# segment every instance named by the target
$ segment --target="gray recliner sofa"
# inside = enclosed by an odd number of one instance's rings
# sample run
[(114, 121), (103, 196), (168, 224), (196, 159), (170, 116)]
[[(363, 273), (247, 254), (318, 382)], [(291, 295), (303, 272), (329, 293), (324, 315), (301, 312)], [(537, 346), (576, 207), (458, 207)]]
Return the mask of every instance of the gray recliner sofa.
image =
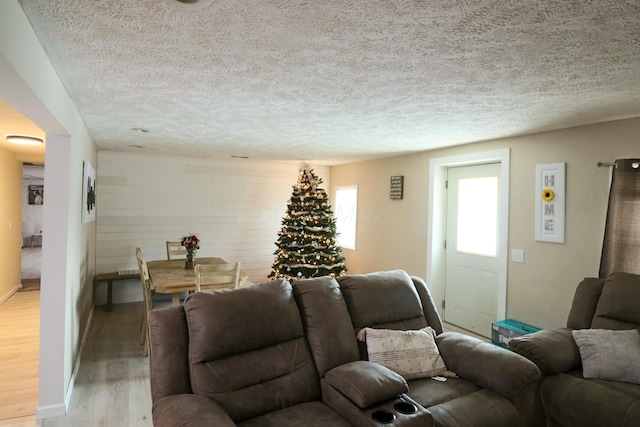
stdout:
[[(296, 281), (292, 285), (283, 280), (212, 294), (193, 293), (182, 306), (150, 311), (149, 316), (150, 370), (154, 425), (159, 426), (344, 426), (488, 426), (525, 426), (528, 418), (530, 387), (539, 377), (539, 370), (532, 362), (512, 352), (455, 333), (439, 333), (438, 340), (443, 358), (461, 378), (440, 382), (429, 379), (409, 381), (381, 365), (365, 360), (356, 337), (358, 306), (366, 311), (395, 313), (403, 317), (394, 324), (367, 324), (371, 326), (418, 328), (430, 323), (438, 327), (439, 318), (434, 307), (421, 308), (430, 298), (425, 283), (400, 271), (341, 278), (340, 283), (330, 277)], [(374, 303), (380, 299), (393, 309), (383, 310)]]
[[(410, 277), (402, 270), (343, 276), (338, 279), (356, 334), (364, 327), (403, 330), (416, 330), (430, 325), (437, 334), (435, 339), (442, 358), (448, 369), (456, 373), (460, 378), (449, 378), (445, 383), (427, 378), (408, 381), (409, 390), (408, 395), (431, 413), (437, 426), (513, 426), (524, 427), (532, 425), (534, 418), (535, 384), (540, 374), (538, 369), (525, 358), (487, 342), (456, 332), (443, 332), (443, 324), (425, 282), (417, 277)], [(360, 358), (367, 360), (367, 349), (365, 344), (360, 342)]]
[[(537, 425), (553, 427), (559, 426), (572, 427), (625, 427), (640, 426), (640, 384), (599, 378), (585, 378), (581, 353), (573, 335), (574, 330), (586, 331), (591, 330), (632, 330), (640, 328), (640, 276), (626, 273), (615, 273), (607, 278), (585, 278), (577, 287), (565, 328), (544, 329), (535, 333), (512, 339), (509, 344), (511, 349), (535, 362), (542, 372), (536, 404), (537, 408)], [(640, 352), (636, 348), (635, 366), (628, 366), (628, 371), (640, 372)], [(604, 360), (605, 364), (613, 364), (614, 359), (622, 359), (622, 354), (615, 354)], [(608, 367), (603, 366), (604, 373)]]
[[(240, 426), (244, 427), (331, 426), (377, 426), (374, 415), (398, 405), (412, 409), (397, 418), (394, 425), (410, 427), (432, 426), (431, 414), (414, 404), (405, 394), (408, 386), (402, 377), (391, 371), (373, 363), (342, 363), (344, 359), (333, 355), (333, 346), (325, 345), (322, 353), (327, 358), (322, 383), (312, 356), (291, 285), (285, 280), (275, 280), (265, 284), (210, 294), (196, 293), (188, 297), (183, 305), (149, 312), (149, 356), (154, 426)], [(316, 357), (322, 357), (315, 346)]]

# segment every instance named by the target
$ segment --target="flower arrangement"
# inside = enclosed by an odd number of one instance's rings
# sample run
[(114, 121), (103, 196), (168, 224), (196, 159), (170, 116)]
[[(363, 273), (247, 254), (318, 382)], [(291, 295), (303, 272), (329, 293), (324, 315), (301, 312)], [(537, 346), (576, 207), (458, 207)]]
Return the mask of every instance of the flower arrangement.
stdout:
[(189, 269), (194, 267), (195, 252), (199, 249), (199, 239), (194, 234), (183, 237), (181, 241), (182, 246), (186, 248), (187, 252), (185, 264), (185, 269)]
[(199, 239), (194, 235), (189, 235), (182, 238), (181, 243), (187, 250), (188, 252), (190, 251), (194, 251), (194, 252), (199, 249)]

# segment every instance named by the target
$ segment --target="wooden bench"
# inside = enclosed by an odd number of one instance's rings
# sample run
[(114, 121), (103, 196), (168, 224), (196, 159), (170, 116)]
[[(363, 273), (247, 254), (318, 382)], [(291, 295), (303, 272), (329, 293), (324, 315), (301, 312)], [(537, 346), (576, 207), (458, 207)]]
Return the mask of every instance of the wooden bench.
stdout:
[(94, 281), (94, 296), (98, 283), (101, 282), (106, 281), (108, 286), (107, 300), (107, 304), (106, 311), (112, 311), (112, 290), (113, 282), (116, 281), (132, 279), (140, 279), (140, 273), (136, 270), (128, 270), (126, 271), (115, 272), (107, 273), (102, 273), (95, 276)]

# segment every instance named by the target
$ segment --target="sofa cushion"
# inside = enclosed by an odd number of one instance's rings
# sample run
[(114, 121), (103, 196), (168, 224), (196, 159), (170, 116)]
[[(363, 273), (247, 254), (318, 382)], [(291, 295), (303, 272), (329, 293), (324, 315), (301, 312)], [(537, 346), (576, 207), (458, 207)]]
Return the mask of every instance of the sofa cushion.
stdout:
[(410, 392), (408, 393), (413, 399), (426, 408), (456, 399), (463, 396), (483, 389), (480, 386), (470, 381), (460, 378), (449, 378), (444, 382), (428, 379), (419, 379), (407, 381)]
[(417, 330), (400, 331), (396, 330), (364, 328), (358, 336), (366, 340), (369, 361), (378, 363), (401, 375), (407, 380), (437, 376), (445, 373), (447, 369), (435, 342), (435, 332), (430, 326)]
[(236, 423), (301, 403), (320, 399), (320, 383), (303, 330), (302, 322), (293, 295), (291, 284), (282, 280), (275, 280), (269, 283), (223, 292), (193, 294), (184, 304), (189, 330), (189, 345), (190, 377), (193, 393), (214, 399)]
[(184, 306), (189, 332), (189, 355), (191, 364), (198, 363), (264, 347), (304, 336), (303, 326), (297, 306), (293, 297), (292, 286), (285, 280), (279, 279), (268, 283), (235, 289), (231, 292), (195, 293), (185, 301)]
[(596, 329), (632, 329), (640, 327), (640, 289), (640, 275), (625, 273), (614, 273), (605, 280), (597, 306), (591, 328)]
[(613, 426), (620, 427), (634, 427), (640, 425), (640, 400), (624, 392), (607, 387), (595, 380), (587, 380), (566, 374), (560, 373), (546, 378), (542, 383), (541, 392), (542, 401), (547, 415), (554, 425), (589, 427)]
[(297, 427), (301, 426), (316, 427), (350, 427), (353, 425), (328, 406), (321, 402), (315, 401), (300, 404), (265, 414), (238, 424), (238, 427)]
[(218, 403), (206, 397), (192, 394), (175, 394), (163, 398), (154, 403), (152, 410), (153, 427), (164, 427), (209, 425), (219, 427), (234, 427), (235, 423), (231, 419)]
[[(420, 299), (411, 279), (405, 271), (399, 270), (356, 275), (348, 275), (337, 278), (339, 283), (352, 320), (353, 326), (357, 329), (368, 327), (395, 329), (417, 329), (427, 326)], [(392, 324), (396, 324), (396, 327), (388, 327)]]
[(612, 389), (619, 392), (624, 393), (631, 396), (640, 401), (640, 385), (636, 384), (628, 383), (617, 381), (606, 380), (598, 379), (584, 379), (581, 369), (577, 369), (572, 371), (567, 372), (568, 375), (588, 381), (601, 386)]
[(581, 355), (584, 378), (596, 378), (640, 384), (640, 332), (634, 329), (630, 330), (585, 329), (572, 331), (572, 333)]
[(350, 317), (338, 284), (333, 277), (322, 277), (295, 281), (293, 285), (294, 295), (300, 311), (305, 329), (308, 342), (320, 377), (324, 377), (326, 372), (340, 365), (359, 359), (359, 351)]
[(595, 311), (601, 294), (605, 279), (599, 278), (584, 278), (577, 286), (567, 320), (567, 328), (574, 329), (583, 329), (590, 328), (593, 320)]
[(480, 390), (443, 403), (439, 405), (427, 408), (432, 415), (434, 420), (434, 425), (441, 427), (482, 426), (493, 427), (505, 427), (520, 426), (518, 413), (509, 400), (490, 390)]
[[(351, 318), (355, 334), (365, 327), (385, 329), (406, 330), (410, 329), (415, 330), (428, 326), (423, 310), (422, 303), (411, 278), (402, 269), (393, 271), (379, 272), (364, 274), (343, 276), (337, 279), (339, 284)], [(361, 359), (368, 360), (367, 349), (365, 343), (360, 341), (358, 346)]]

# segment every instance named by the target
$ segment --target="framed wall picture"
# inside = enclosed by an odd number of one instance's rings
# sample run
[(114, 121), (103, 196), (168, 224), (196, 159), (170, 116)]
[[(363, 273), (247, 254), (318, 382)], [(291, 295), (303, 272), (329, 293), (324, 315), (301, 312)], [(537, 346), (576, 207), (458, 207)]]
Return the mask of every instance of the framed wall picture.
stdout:
[(28, 185), (28, 205), (43, 205), (43, 199), (44, 185)]
[(85, 224), (95, 220), (95, 199), (96, 201), (95, 192), (95, 171), (89, 161), (83, 161), (83, 186), (82, 209), (82, 223)]
[(566, 162), (554, 163), (536, 165), (535, 200), (535, 240), (543, 242), (561, 243), (565, 243), (565, 176)]

